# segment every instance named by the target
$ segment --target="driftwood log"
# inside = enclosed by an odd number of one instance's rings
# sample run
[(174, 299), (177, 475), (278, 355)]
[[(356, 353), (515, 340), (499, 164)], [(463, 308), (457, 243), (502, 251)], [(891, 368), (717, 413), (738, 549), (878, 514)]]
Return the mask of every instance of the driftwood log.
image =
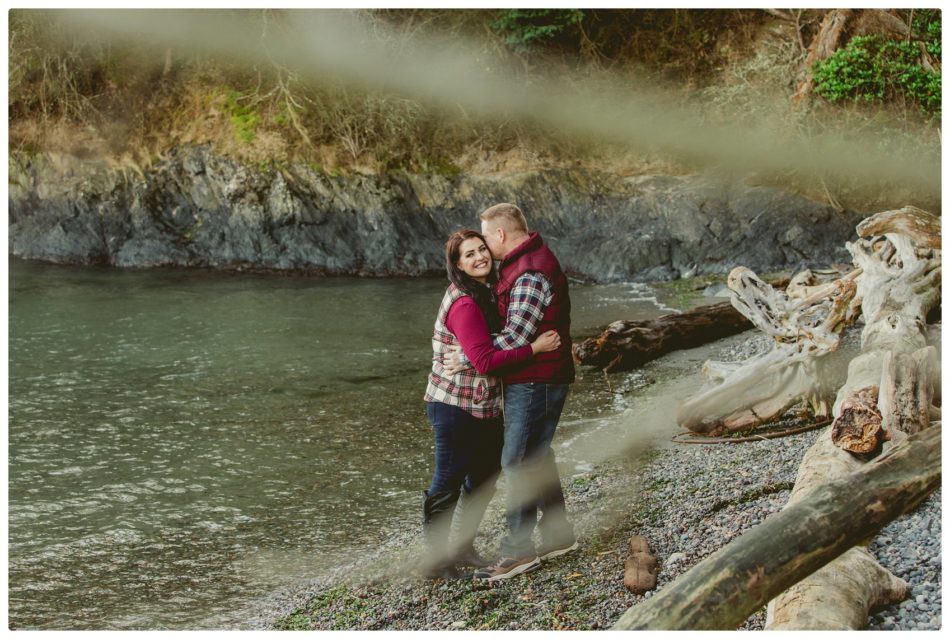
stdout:
[(678, 414), (703, 425), (703, 401), (713, 410), (712, 427), (726, 428), (731, 423), (753, 423), (795, 395), (817, 392), (824, 381), (815, 363), (836, 347), (840, 328), (861, 314), (865, 323), (860, 354), (852, 360), (830, 411), (837, 421), (822, 432), (803, 459), (790, 500), (784, 509), (693, 568), (647, 602), (626, 611), (616, 629), (733, 629), (774, 595), (768, 607), (767, 629), (841, 629), (866, 627), (869, 608), (903, 599), (908, 586), (878, 564), (864, 546), (888, 521), (916, 507), (940, 482), (940, 426), (929, 421), (940, 413), (938, 351), (928, 344), (927, 315), (940, 303), (940, 218), (910, 207), (873, 216), (858, 226), (859, 241), (847, 244), (857, 269), (827, 287), (814, 288), (808, 277), (794, 278), (788, 293), (779, 295), (746, 269), (735, 269), (730, 278), (734, 304), (776, 342), (772, 352), (739, 365), (709, 365), (710, 376), (722, 382)]
[[(861, 352), (849, 365), (847, 380), (838, 392), (833, 411), (836, 421), (820, 437), (804, 457), (786, 510), (811, 501), (813, 486), (862, 472), (865, 459), (896, 445), (937, 429), (929, 428), (939, 376), (936, 348), (927, 344), (926, 316), (940, 300), (940, 219), (911, 206), (878, 214), (858, 224), (857, 230), (862, 239), (847, 245), (862, 273), (857, 282), (864, 324)], [(818, 572), (803, 579), (769, 603), (766, 629), (815, 629), (832, 630), (865, 628), (870, 607), (900, 600), (906, 595), (906, 587), (872, 558), (863, 545), (852, 549)]]
[(637, 594), (643, 594), (648, 591), (655, 589), (657, 580), (657, 560), (650, 550), (647, 540), (641, 536), (633, 536), (629, 542), (629, 554), (625, 560), (624, 584), (627, 589)]
[[(937, 425), (908, 438), (887, 455), (863, 466), (856, 473), (809, 487), (807, 499), (800, 499), (708, 557), (647, 600), (628, 609), (612, 628), (619, 630), (734, 629), (775, 595), (874, 534), (898, 516), (914, 508), (941, 483), (941, 429)], [(833, 599), (829, 605), (842, 605), (841, 600)], [(899, 592), (901, 585), (895, 582), (892, 587)]]
[(832, 441), (854, 453), (863, 454), (879, 453), (884, 442), (889, 439), (888, 432), (883, 428), (881, 414), (877, 404), (879, 389), (876, 385), (858, 390), (842, 403), (840, 413), (833, 423), (831, 435)]
[(652, 320), (636, 321), (619, 320), (609, 325), (600, 336), (584, 340), (574, 346), (574, 356), (577, 363), (602, 367), (606, 373), (629, 370), (677, 349), (693, 348), (752, 328), (752, 324), (728, 302), (698, 307), (687, 312), (668, 314)]
[[(845, 553), (812, 574), (804, 574), (802, 579), (770, 602), (767, 609), (766, 629), (794, 629), (837, 630), (862, 628), (867, 625), (868, 612), (871, 608), (901, 601), (907, 596), (907, 584), (879, 565), (864, 546), (879, 529), (865, 530), (861, 521), (856, 520), (850, 525), (865, 538), (856, 541)], [(831, 428), (826, 428), (804, 457), (789, 501), (780, 513), (814, 501), (816, 487), (831, 480), (845, 482), (859, 478), (869, 468), (882, 463), (886, 465), (891, 456), (881, 457), (869, 465), (835, 447), (830, 438)], [(934, 427), (928, 434), (940, 442), (939, 427)], [(866, 504), (869, 510), (887, 502), (883, 500)], [(906, 510), (912, 510), (919, 501)]]
[(823, 357), (837, 350), (842, 329), (854, 320), (857, 311), (852, 303), (857, 290), (855, 279), (860, 276), (860, 268), (825, 285), (812, 285), (813, 274), (806, 272), (793, 278), (786, 292), (776, 290), (747, 268), (738, 267), (731, 272), (728, 280), (733, 306), (773, 340), (772, 351), (738, 364), (707, 362), (703, 369), (709, 382), (697, 395), (685, 401), (678, 409), (676, 419), (681, 426), (694, 432), (714, 436), (749, 430), (777, 419), (797, 404), (809, 407), (812, 414), (819, 419), (830, 415), (830, 398), (842, 380), (834, 375), (835, 367), (827, 367)]
[[(835, 561), (822, 567), (812, 575), (812, 581), (798, 584), (789, 592), (788, 602), (792, 604), (769, 616), (769, 629), (792, 628), (832, 630), (837, 629), (842, 630), (859, 628), (867, 626), (868, 610), (901, 601), (908, 595), (908, 584), (885, 569), (862, 547), (856, 547), (849, 550)], [(813, 606), (802, 604), (820, 601), (825, 605)], [(835, 599), (846, 595), (846, 600)]]

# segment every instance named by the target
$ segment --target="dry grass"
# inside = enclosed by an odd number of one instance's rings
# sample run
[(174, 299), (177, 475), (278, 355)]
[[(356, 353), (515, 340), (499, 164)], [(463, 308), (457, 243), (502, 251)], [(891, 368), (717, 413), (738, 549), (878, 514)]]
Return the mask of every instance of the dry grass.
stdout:
[[(438, 109), (397, 94), (359, 92), (341, 85), (305, 83), (290, 70), (267, 60), (252, 68), (207, 56), (182, 58), (175, 53), (91, 46), (64, 36), (50, 12), (13, 11), (10, 23), (10, 150), (63, 152), (81, 156), (130, 157), (143, 166), (178, 144), (209, 144), (218, 152), (255, 165), (304, 161), (328, 171), (382, 172), (395, 169), (444, 174), (518, 172), (550, 167), (595, 169), (622, 175), (689, 172), (698, 169), (651, 150), (575, 138), (500, 114), (490, 119), (474, 117), (462, 108)], [(780, 139), (845, 126), (856, 135), (882, 124), (882, 110), (830, 108), (819, 103), (813, 109), (795, 110), (791, 104), (796, 69), (803, 55), (799, 34), (789, 22), (749, 20), (740, 12), (729, 12), (730, 28), (711, 36), (715, 15), (679, 13), (661, 24), (631, 22), (627, 27), (658, 29), (628, 51), (610, 51), (590, 40), (586, 70), (568, 56), (545, 58), (508, 51), (499, 37), (484, 28), (484, 16), (474, 11), (436, 12), (411, 10), (372, 13), (385, 37), (430, 34), (480, 36), (484, 55), (531, 76), (532, 69), (558, 67), (590, 84), (601, 75), (612, 78), (643, 76), (644, 66), (636, 54), (654, 56), (646, 72), (698, 106), (711, 125), (742, 114), (744, 121), (773, 130)], [(874, 206), (900, 198), (926, 208), (931, 202), (913, 202), (914, 193), (901, 193), (899, 185), (883, 185), (873, 194), (863, 187), (825, 182), (820, 187), (791, 175), (758, 177), (765, 183), (790, 185), (819, 199), (848, 206)], [(880, 144), (940, 151), (936, 130), (918, 126), (905, 115), (894, 113), (888, 126), (897, 133)], [(662, 51), (648, 45), (666, 30), (683, 35), (684, 43), (666, 45), (676, 64), (663, 62)], [(694, 55), (684, 49), (690, 37), (698, 38)], [(647, 12), (647, 18), (657, 20), (659, 14)]]

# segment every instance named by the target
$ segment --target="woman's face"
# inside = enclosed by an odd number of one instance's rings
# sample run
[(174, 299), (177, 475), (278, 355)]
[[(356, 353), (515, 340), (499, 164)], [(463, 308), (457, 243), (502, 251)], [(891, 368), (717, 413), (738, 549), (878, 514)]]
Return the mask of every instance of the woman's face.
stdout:
[(485, 282), (487, 280), (492, 268), (492, 256), (486, 244), (480, 238), (470, 238), (463, 241), (460, 246), (460, 255), (457, 266), (465, 273), (478, 281)]

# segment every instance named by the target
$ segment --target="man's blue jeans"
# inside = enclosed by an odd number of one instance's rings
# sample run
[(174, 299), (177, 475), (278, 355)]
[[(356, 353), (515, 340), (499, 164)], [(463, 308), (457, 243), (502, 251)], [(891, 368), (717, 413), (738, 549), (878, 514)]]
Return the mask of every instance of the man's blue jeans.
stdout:
[[(507, 484), (506, 514), (508, 533), (501, 543), (501, 554), (505, 557), (520, 558), (537, 556), (531, 534), (538, 525), (544, 545), (560, 545), (574, 542), (573, 528), (567, 519), (564, 498), (551, 444), (569, 389), (567, 384), (522, 383), (506, 385), (504, 389), (504, 443), (501, 460)], [(538, 517), (539, 508), (542, 514), (539, 524)]]

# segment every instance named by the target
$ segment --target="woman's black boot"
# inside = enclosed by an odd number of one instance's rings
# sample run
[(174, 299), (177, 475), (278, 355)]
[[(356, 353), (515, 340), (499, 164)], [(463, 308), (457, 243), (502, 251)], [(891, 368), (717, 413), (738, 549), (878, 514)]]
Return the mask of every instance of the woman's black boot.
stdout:
[(423, 529), (426, 549), (421, 561), (421, 574), (428, 578), (457, 579), (461, 577), (454, 564), (454, 558), (449, 555), (448, 541), (455, 507), (459, 497), (459, 491), (430, 493), (425, 490)]
[(457, 564), (479, 568), (491, 565), (492, 561), (481, 556), (474, 548), (474, 540), (485, 512), (494, 493), (494, 482), (472, 492), (464, 492), (458, 505), (459, 539), (453, 550), (454, 560)]

